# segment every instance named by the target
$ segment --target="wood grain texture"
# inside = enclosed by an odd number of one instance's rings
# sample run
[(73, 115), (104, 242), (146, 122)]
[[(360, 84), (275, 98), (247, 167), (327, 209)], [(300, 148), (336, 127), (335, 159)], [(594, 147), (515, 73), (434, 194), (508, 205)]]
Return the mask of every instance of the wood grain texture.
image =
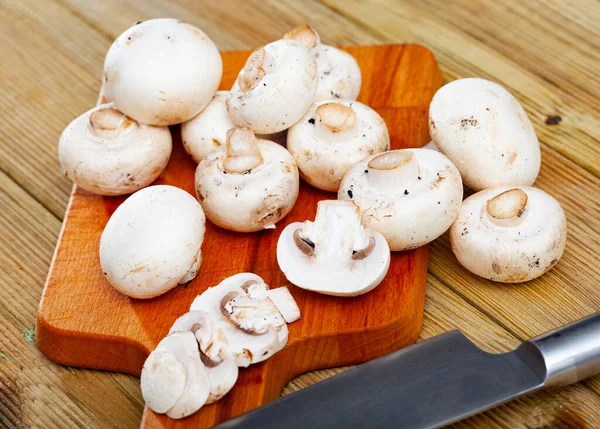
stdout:
[[(319, 30), (323, 40), (330, 44), (359, 44), (417, 42), (433, 49), (447, 81), (458, 77), (479, 76), (495, 79), (515, 94), (527, 111), (545, 148), (539, 184), (563, 203), (570, 224), (566, 257), (529, 291), (529, 284), (513, 287), (478, 281), (469, 289), (464, 279), (465, 273), (450, 253), (445, 237), (431, 247), (423, 338), (457, 327), (487, 350), (507, 351), (523, 339), (597, 309), (600, 301), (597, 236), (588, 233), (600, 230), (595, 202), (600, 201), (598, 139), (598, 85), (596, 69), (600, 50), (600, 4), (597, 0), (460, 1), (376, 0), (349, 1), (283, 0), (254, 1), (130, 0), (6, 0), (0, 3), (0, 170), (6, 173), (1, 182), (0, 217), (0, 303), (0, 350), (10, 361), (0, 355), (0, 427), (133, 428), (139, 424), (143, 404), (137, 378), (121, 374), (75, 369), (74, 373), (45, 359), (30, 342), (37, 304), (72, 186), (61, 173), (55, 156), (59, 134), (69, 121), (94, 104), (104, 56), (113, 39), (129, 25), (139, 20), (168, 16), (184, 19), (204, 29), (222, 50), (249, 49), (268, 42), (297, 25), (309, 23)], [(600, 427), (596, 397), (600, 390), (597, 377), (580, 385), (519, 400), (460, 424), (460, 428), (591, 428)], [(295, 379), (284, 390), (287, 394), (341, 370), (313, 371)], [(547, 115), (560, 115), (563, 121), (553, 126), (544, 124)], [(513, 311), (512, 290), (520, 290), (518, 301), (527, 299)]]
[[(289, 223), (315, 218), (317, 200), (335, 198), (335, 194), (319, 191), (303, 183), (298, 200), (290, 214), (274, 230), (251, 234), (231, 233), (208, 223), (203, 249), (203, 262), (197, 277), (185, 287), (178, 287), (153, 300), (131, 300), (112, 288), (104, 278), (98, 259), (98, 248), (101, 234), (110, 216), (125, 198), (99, 197), (74, 187), (38, 313), (36, 340), (39, 349), (54, 362), (73, 366), (127, 372), (138, 376), (146, 356), (165, 335), (176, 318), (187, 311), (194, 298), (208, 287), (218, 284), (222, 279), (240, 272), (255, 272), (273, 287), (289, 284), (278, 268), (275, 256), (279, 232)], [(292, 292), (303, 314), (302, 319), (291, 325), (288, 346), (266, 362), (242, 371), (234, 389), (223, 399), (180, 422), (147, 412), (143, 427), (208, 427), (261, 405), (279, 396), (285, 384), (294, 377), (309, 370), (364, 362), (412, 343), (417, 339), (421, 330), (425, 292), (428, 247), (411, 251), (394, 253), (387, 276), (375, 290), (362, 296), (350, 299), (324, 296), (293, 287)], [(441, 74), (431, 51), (416, 45), (389, 45), (344, 48), (357, 59), (363, 73), (363, 85), (359, 99), (380, 113), (388, 125), (392, 148), (421, 146), (428, 141), (427, 108), (432, 96), (441, 84)], [(167, 168), (155, 183), (175, 185), (194, 195), (194, 173), (196, 165), (183, 150), (180, 139), (175, 129), (175, 148)], [(224, 71), (221, 88), (230, 88), (250, 52), (223, 52)], [(388, 58), (389, 65), (381, 63), (377, 58)]]

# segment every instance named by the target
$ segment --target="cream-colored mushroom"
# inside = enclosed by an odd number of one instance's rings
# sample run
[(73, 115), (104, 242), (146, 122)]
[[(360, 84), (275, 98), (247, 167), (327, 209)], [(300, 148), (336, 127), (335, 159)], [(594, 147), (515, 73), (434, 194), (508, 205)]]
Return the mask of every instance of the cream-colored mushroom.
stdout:
[(356, 100), (360, 92), (362, 80), (361, 71), (355, 58), (347, 52), (332, 46), (322, 44), (318, 33), (308, 25), (304, 25), (293, 30), (285, 35), (283, 39), (288, 39), (297, 40), (303, 43), (312, 52), (316, 59), (318, 70), (318, 84), (315, 96), (315, 101), (331, 99), (347, 99)]
[(228, 132), (226, 147), (210, 155), (198, 165), (195, 179), (197, 196), (209, 220), (222, 228), (243, 232), (251, 232), (274, 227), (276, 223), (289, 213), (296, 201), (299, 190), (299, 180), (298, 171), (294, 160), (286, 149), (276, 143), (265, 140), (257, 140), (249, 128), (235, 128)]
[(178, 284), (188, 283), (195, 277), (202, 261), (201, 248), (205, 230), (205, 218), (202, 208), (190, 194), (174, 186), (160, 185), (146, 188), (134, 194), (118, 207), (109, 220), (102, 234), (100, 242), (100, 262), (105, 276), (110, 284), (123, 294), (135, 298), (151, 298), (166, 292)]
[(352, 165), (370, 155), (388, 150), (390, 143), (389, 135), (385, 122), (374, 110), (359, 102), (350, 100), (335, 100), (316, 102), (302, 119), (288, 130), (287, 147), (296, 161), (302, 178), (315, 187), (328, 191), (337, 191), (344, 175)]
[(274, 133), (287, 129), (304, 115), (313, 101), (317, 86), (317, 66), (314, 56), (302, 43), (294, 40), (277, 40), (253, 52), (240, 73), (231, 90), (227, 103), (230, 117), (236, 125), (250, 127), (255, 133), (266, 134)]
[(104, 85), (106, 98), (113, 101), (119, 110), (140, 122), (164, 126), (184, 122), (196, 116), (211, 100), (218, 88), (222, 73), (222, 61), (218, 49), (206, 34), (196, 27), (175, 19), (152, 19), (138, 24), (128, 29), (115, 40), (107, 54), (104, 66)]
[(309, 221), (292, 223), (281, 232), (277, 247), (277, 258), (279, 266), (289, 281), (299, 287), (329, 295), (344, 296), (356, 296), (370, 291), (382, 281), (388, 270), (390, 262), (390, 250), (384, 237), (378, 232), (367, 230), (361, 225), (359, 208), (352, 201), (321, 200), (318, 204), (317, 214), (314, 222)]
[(82, 189), (99, 195), (122, 195), (134, 192), (152, 183), (166, 167), (169, 160), (172, 148), (171, 134), (167, 127), (156, 127), (139, 123), (115, 109), (114, 104), (110, 103), (95, 107), (72, 121), (65, 129), (60, 137), (58, 149), (59, 159), (64, 174)]
[(463, 190), (460, 174), (454, 165), (441, 153), (425, 149), (406, 149), (386, 152), (369, 157), (351, 167), (342, 180), (338, 195), (339, 200), (352, 200), (361, 210), (361, 220), (365, 228), (380, 232), (386, 239), (392, 251), (412, 249), (433, 241), (448, 229), (458, 214), (461, 206)]
[(218, 91), (208, 106), (195, 117), (181, 125), (181, 134), (183, 145), (187, 153), (198, 163), (215, 151), (226, 144), (226, 135), (228, 130), (234, 127), (233, 123), (230, 119), (227, 110), (226, 100), (228, 95), (228, 91)]
[(499, 282), (514, 283), (527, 281), (538, 277), (554, 266), (562, 255), (565, 247), (567, 234), (566, 218), (560, 204), (551, 196), (539, 189), (532, 187), (517, 187), (503, 186), (480, 191), (464, 200), (460, 213), (450, 230), (450, 238), (453, 252), (461, 264), (470, 271), (482, 277)]
[(533, 184), (539, 172), (541, 159), (540, 148), (533, 126), (519, 102), (502, 86), (483, 79), (469, 78), (454, 81), (442, 87), (434, 96), (429, 109), (429, 132), (435, 144), (457, 167), (465, 184), (475, 191), (501, 185), (516, 186)]

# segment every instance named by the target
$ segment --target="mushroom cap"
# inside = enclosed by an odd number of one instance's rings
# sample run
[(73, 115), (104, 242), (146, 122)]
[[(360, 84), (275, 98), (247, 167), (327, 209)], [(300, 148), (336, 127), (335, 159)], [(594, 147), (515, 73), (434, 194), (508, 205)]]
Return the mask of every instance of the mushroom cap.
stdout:
[(290, 212), (297, 200), (299, 189), (299, 180), (298, 169), (294, 160), (287, 150), (278, 144), (265, 140), (258, 140), (258, 147), (263, 160), (259, 166), (241, 174), (227, 173), (223, 165), (226, 155), (226, 148), (221, 148), (200, 162), (196, 171), (195, 182), (198, 200), (200, 201), (209, 220), (220, 227), (230, 230), (244, 232), (253, 232), (272, 227)]
[[(292, 223), (283, 230), (277, 243), (277, 259), (279, 266), (289, 281), (300, 288), (336, 296), (356, 296), (370, 291), (382, 281), (388, 270), (390, 262), (390, 251), (384, 236), (377, 232), (366, 230), (360, 223), (360, 215), (358, 207), (351, 202), (330, 200), (323, 200), (318, 203), (317, 216), (314, 222), (309, 221)], [(361, 250), (369, 249), (366, 256), (361, 258), (357, 257)], [(299, 248), (298, 240), (302, 240), (306, 246)]]
[(341, 184), (338, 194), (339, 200), (351, 200), (360, 208), (362, 224), (368, 229), (380, 232), (386, 239), (392, 251), (407, 250), (421, 246), (432, 241), (441, 235), (449, 228), (459, 212), (462, 200), (463, 190), (460, 174), (448, 158), (436, 151), (425, 149), (405, 149), (386, 152), (371, 156), (357, 163), (348, 170)]
[(378, 113), (362, 103), (351, 100), (323, 100), (313, 104), (304, 117), (288, 130), (287, 148), (295, 159), (302, 178), (315, 187), (328, 191), (337, 191), (344, 175), (351, 166), (368, 156), (388, 150), (390, 145), (390, 140), (386, 124)]
[(171, 134), (167, 127), (156, 127), (139, 123), (115, 109), (113, 102), (96, 107), (86, 112), (71, 122), (65, 129), (60, 137), (58, 149), (59, 159), (63, 172), (79, 187), (95, 194), (111, 196), (132, 193), (152, 183), (161, 173), (168, 163), (172, 148)]
[(517, 186), (533, 184), (538, 174), (541, 160), (540, 146), (533, 127), (525, 111), (516, 99), (503, 87), (493, 82), (477, 78), (468, 78), (454, 81), (442, 87), (434, 96), (429, 108), (429, 132), (435, 144), (457, 167), (465, 184), (475, 191), (501, 185)]
[(196, 272), (201, 258), (201, 247), (205, 230), (205, 218), (202, 208), (190, 194), (174, 186), (160, 185), (146, 188), (135, 193), (119, 206), (109, 220), (102, 234), (100, 244), (100, 262), (104, 273), (110, 284), (122, 293), (133, 298), (151, 298), (162, 294), (184, 280), (189, 281), (188, 274), (191, 270)]
[(209, 37), (197, 27), (175, 19), (152, 19), (129, 28), (114, 41), (107, 54), (104, 66), (104, 80), (106, 97), (115, 103), (118, 109), (140, 122), (155, 125), (171, 125), (186, 121), (197, 115), (211, 100), (218, 88), (222, 74), (222, 61), (218, 49)]
[(562, 255), (566, 244), (567, 228), (565, 215), (559, 203), (552, 197), (543, 191), (533, 187), (519, 187), (501, 186), (478, 192), (465, 199), (459, 214), (450, 230), (450, 238), (453, 252), (461, 264), (470, 271), (482, 277), (499, 282), (514, 283), (527, 281), (538, 277), (554, 266)]
[(226, 137), (227, 131), (235, 126), (228, 116), (226, 101), (228, 95), (228, 91), (218, 91), (208, 105), (195, 117), (181, 125), (181, 135), (184, 148), (198, 164), (203, 159), (220, 147), (226, 145)]
[(254, 52), (240, 73), (232, 88), (227, 102), (230, 118), (237, 125), (250, 127), (255, 133), (272, 134), (288, 128), (303, 117), (313, 101), (317, 86), (317, 65), (314, 56), (302, 43), (294, 40), (277, 40)]
[[(269, 289), (260, 276), (250, 273), (240, 273), (224, 280), (217, 286), (209, 288), (196, 298), (190, 307), (190, 311), (200, 311), (208, 313), (213, 325), (213, 329), (220, 329), (227, 345), (229, 351), (236, 361), (238, 366), (245, 367), (265, 360), (283, 348), (287, 342), (288, 330), (283, 318), (279, 313), (280, 321), (274, 321), (272, 316), (277, 316), (276, 309), (260, 304), (267, 299), (251, 297), (246, 286), (254, 284), (264, 285), (264, 289)], [(229, 294), (235, 293), (239, 297), (246, 298), (250, 296), (255, 302), (253, 306), (246, 302), (248, 310), (247, 316), (250, 326), (245, 324), (243, 329), (233, 323), (232, 318), (224, 314), (231, 311), (231, 307), (224, 308), (224, 302), (230, 302)], [(278, 326), (271, 325), (267, 326), (259, 326), (252, 323), (260, 313), (255, 310), (266, 307), (269, 312), (262, 315)], [(258, 332), (250, 332), (255, 328)]]

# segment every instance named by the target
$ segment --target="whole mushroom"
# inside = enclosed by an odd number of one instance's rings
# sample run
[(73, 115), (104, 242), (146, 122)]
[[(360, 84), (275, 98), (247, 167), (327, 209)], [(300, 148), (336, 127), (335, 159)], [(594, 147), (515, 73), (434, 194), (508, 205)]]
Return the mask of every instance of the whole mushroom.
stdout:
[(283, 131), (302, 118), (314, 100), (317, 84), (317, 66), (314, 56), (302, 43), (294, 40), (277, 40), (253, 52), (248, 59), (232, 88), (227, 102), (230, 118), (237, 126), (248, 126), (257, 134), (270, 134)]
[(149, 187), (135, 193), (119, 206), (110, 218), (102, 234), (100, 242), (100, 262), (105, 276), (110, 284), (121, 293), (134, 298), (151, 298), (166, 292), (178, 284), (184, 284), (190, 281), (196, 276), (202, 260), (201, 249), (205, 231), (205, 218), (202, 208), (191, 194), (172, 186), (161, 185)]
[(228, 131), (226, 147), (210, 155), (198, 165), (195, 179), (197, 196), (209, 220), (222, 228), (242, 232), (253, 232), (268, 228), (274, 228), (276, 223), (289, 213), (296, 201), (299, 190), (299, 180), (298, 171), (294, 160), (286, 149), (276, 143), (265, 140), (257, 140), (249, 128), (235, 128)]
[(562, 255), (566, 244), (567, 230), (565, 215), (559, 203), (551, 196), (539, 189), (532, 187), (518, 187), (502, 186), (481, 191), (465, 199), (459, 214), (450, 230), (450, 237), (452, 249), (459, 262), (470, 271), (480, 276), (494, 281), (510, 283), (524, 282), (538, 277), (553, 267)]
[(362, 224), (369, 229), (381, 233), (386, 239), (392, 251), (408, 250), (421, 246), (437, 238), (449, 228), (459, 212), (462, 200), (463, 190), (460, 174), (454, 165), (441, 153), (425, 149), (405, 149), (391, 151), (371, 156), (356, 164), (347, 172), (342, 181), (338, 194), (339, 200), (351, 200), (360, 208)]
[(208, 105), (195, 117), (181, 125), (181, 135), (184, 148), (189, 155), (198, 163), (215, 151), (226, 144), (226, 135), (228, 130), (234, 127), (233, 123), (230, 119), (227, 110), (226, 100), (228, 96), (228, 91), (218, 91)]
[(211, 100), (218, 88), (222, 74), (222, 61), (218, 49), (209, 37), (197, 27), (175, 19), (152, 19), (138, 24), (128, 29), (115, 40), (107, 54), (104, 66), (104, 88), (107, 99), (113, 101), (119, 110), (140, 122), (163, 126), (184, 122), (196, 116)]
[(127, 116), (115, 108), (113, 103), (98, 106), (86, 112), (71, 122), (65, 129), (60, 137), (58, 149), (59, 159), (63, 171), (69, 179), (83, 189), (96, 194), (111, 196), (132, 193), (148, 185), (156, 179), (165, 168), (169, 160), (172, 148), (172, 139), (168, 127), (158, 127), (142, 124)]
[(457, 167), (465, 184), (470, 188), (476, 191), (502, 185), (515, 186), (533, 184), (539, 172), (541, 159), (540, 147), (533, 127), (525, 111), (516, 99), (503, 87), (493, 82), (477, 78), (468, 78), (454, 81), (442, 87), (434, 96), (429, 108), (429, 131), (434, 143)]
[(282, 231), (277, 246), (277, 260), (280, 268), (290, 282), (301, 288), (329, 295), (342, 296), (354, 296), (366, 293), (376, 287), (384, 278), (388, 270), (390, 262), (390, 250), (384, 237), (380, 233), (366, 229), (361, 224), (359, 208), (351, 201), (323, 200), (318, 202), (317, 214), (314, 222), (309, 221), (292, 223)]
[(347, 99), (356, 100), (360, 92), (362, 80), (361, 72), (357, 62), (352, 55), (335, 47), (327, 45), (321, 43), (319, 35), (315, 30), (307, 25), (303, 25), (284, 35), (284, 39), (288, 39), (297, 40), (303, 43), (312, 52), (316, 59), (319, 76), (317, 90), (315, 96), (315, 101), (330, 99)]
[(352, 165), (371, 155), (389, 150), (390, 140), (386, 124), (374, 110), (359, 102), (350, 100), (317, 101), (302, 119), (288, 130), (287, 147), (296, 161), (302, 178), (312, 185), (323, 190), (336, 192), (344, 175)]

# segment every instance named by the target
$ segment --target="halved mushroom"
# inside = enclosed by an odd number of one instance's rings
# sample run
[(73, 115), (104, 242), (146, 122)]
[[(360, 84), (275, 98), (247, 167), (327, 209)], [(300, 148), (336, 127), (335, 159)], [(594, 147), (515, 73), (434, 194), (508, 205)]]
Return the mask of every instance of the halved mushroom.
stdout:
[(213, 329), (220, 329), (223, 335), (229, 351), (235, 359), (238, 366), (246, 367), (252, 364), (265, 360), (283, 348), (287, 342), (288, 332), (286, 321), (270, 298), (264, 295), (269, 288), (260, 277), (254, 274), (244, 273), (235, 275), (224, 280), (218, 285), (208, 289), (196, 298), (190, 307), (190, 311), (201, 311), (207, 313), (213, 324)]
[(335, 47), (327, 45), (321, 43), (318, 33), (313, 29), (307, 25), (303, 25), (284, 35), (284, 39), (288, 39), (297, 40), (303, 43), (313, 54), (316, 58), (319, 76), (317, 90), (315, 96), (315, 101), (330, 99), (347, 99), (356, 100), (360, 92), (362, 80), (360, 69), (357, 62), (353, 56)]
[(201, 250), (205, 229), (205, 218), (202, 208), (190, 194), (174, 186), (160, 185), (146, 188), (135, 193), (119, 206), (109, 220), (102, 234), (100, 242), (100, 262), (105, 276), (110, 284), (122, 293), (133, 298), (152, 298), (168, 291), (179, 283), (186, 283), (194, 278), (202, 261)]
[(390, 143), (389, 135), (385, 122), (374, 110), (359, 102), (350, 100), (336, 100), (334, 101), (321, 101), (314, 104), (304, 118), (288, 130), (287, 148), (295, 159), (302, 178), (315, 187), (328, 191), (337, 191), (344, 175), (352, 165), (370, 155), (388, 150)]
[(381, 233), (386, 239), (392, 251), (406, 250), (418, 247), (436, 239), (448, 229), (458, 214), (461, 206), (463, 190), (460, 174), (454, 165), (441, 153), (425, 149), (406, 149), (390, 151), (371, 156), (354, 165), (344, 176), (338, 194), (339, 200), (351, 200), (360, 208), (362, 224), (367, 228)]
[(559, 203), (552, 197), (543, 191), (533, 187), (518, 187), (502, 186), (481, 191), (465, 199), (459, 214), (450, 230), (450, 238), (453, 252), (461, 264), (470, 271), (482, 277), (499, 282), (513, 283), (529, 281), (542, 275), (556, 264), (562, 255), (566, 244), (567, 228), (565, 215)]
[(501, 185), (514, 186), (533, 184), (539, 172), (541, 159), (540, 147), (533, 127), (525, 111), (519, 103), (508, 91), (498, 84), (480, 78), (469, 78), (454, 81), (442, 87), (434, 96), (429, 109), (429, 132), (435, 144), (457, 167), (465, 184), (475, 191)]
[(107, 54), (104, 66), (104, 84), (106, 97), (115, 103), (118, 109), (138, 121), (149, 124), (165, 126), (184, 122), (196, 116), (211, 100), (218, 88), (222, 73), (222, 61), (218, 49), (206, 34), (196, 27), (175, 19), (152, 19), (129, 28), (114, 41)]
[(254, 132), (262, 134), (271, 134), (287, 129), (301, 118), (312, 104), (317, 86), (317, 66), (314, 56), (302, 43), (294, 40), (277, 40), (253, 52), (240, 73), (231, 90), (227, 103), (230, 117), (236, 125), (250, 127)]
[(230, 119), (227, 110), (226, 100), (228, 95), (228, 91), (218, 91), (210, 103), (195, 117), (181, 125), (181, 134), (183, 145), (187, 153), (198, 163), (215, 151), (226, 144), (226, 139), (227, 131), (235, 126)]
[(205, 367), (201, 360), (194, 334), (190, 332), (181, 332), (166, 336), (149, 356), (144, 364), (141, 374), (141, 388), (143, 397), (149, 408), (158, 413), (165, 413), (173, 419), (179, 419), (191, 415), (203, 406), (207, 401), (210, 391), (209, 377)]
[(296, 201), (299, 190), (299, 181), (298, 170), (294, 160), (286, 149), (276, 143), (265, 140), (257, 140), (249, 128), (236, 128), (228, 131), (226, 147), (210, 155), (198, 165), (195, 178), (197, 196), (203, 207), (209, 220), (222, 228), (243, 232), (253, 232), (268, 228), (274, 228), (276, 223), (289, 213)]
[(102, 195), (122, 195), (134, 192), (148, 185), (156, 179), (165, 168), (169, 160), (172, 148), (171, 134), (167, 127), (158, 127), (141, 124), (117, 110), (112, 103), (98, 106), (86, 112), (71, 122), (65, 129), (60, 137), (58, 149), (59, 159), (63, 171), (75, 184), (89, 192)]
[(390, 262), (390, 251), (386, 240), (380, 233), (365, 229), (361, 224), (359, 208), (352, 201), (319, 200), (315, 221), (296, 222), (287, 226), (280, 235), (277, 247), (277, 258), (279, 266), (289, 281), (299, 287), (329, 295), (344, 296), (354, 296), (366, 293), (376, 287), (383, 279), (388, 270)]

